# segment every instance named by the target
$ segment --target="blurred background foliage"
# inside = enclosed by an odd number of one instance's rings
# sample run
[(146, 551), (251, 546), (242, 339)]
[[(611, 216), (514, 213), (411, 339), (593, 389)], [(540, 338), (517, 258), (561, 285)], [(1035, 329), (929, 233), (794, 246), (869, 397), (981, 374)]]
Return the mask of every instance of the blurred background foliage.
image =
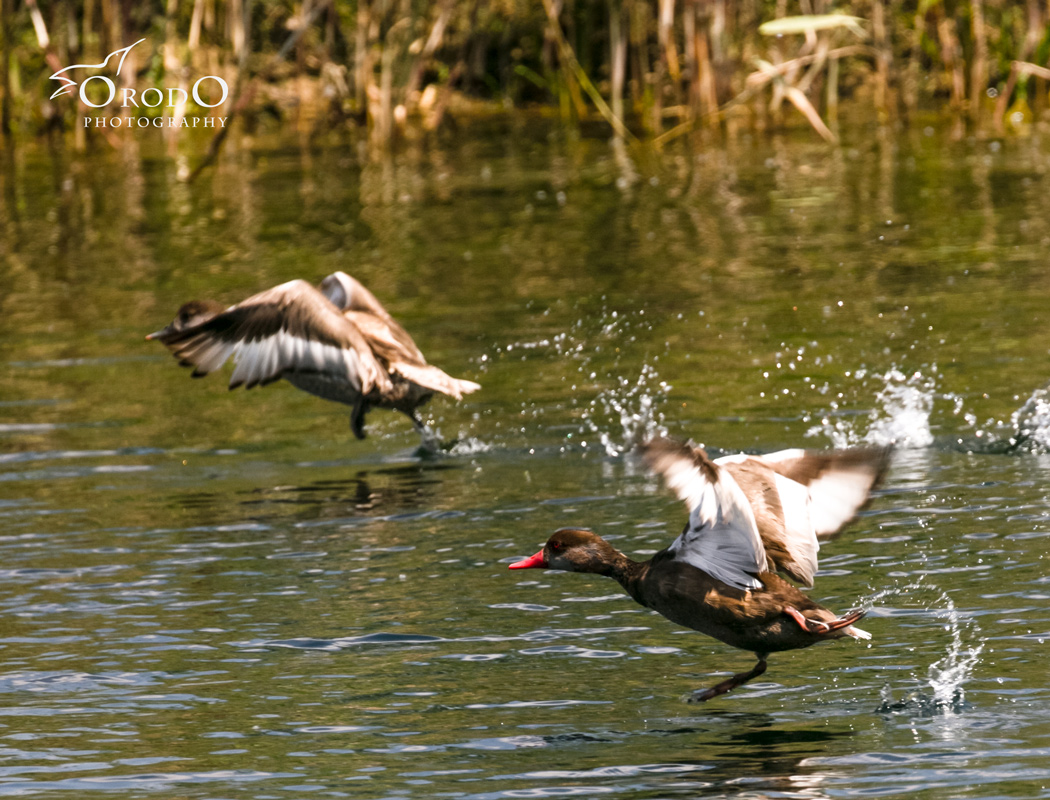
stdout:
[[(957, 137), (970, 129), (994, 135), (1027, 130), (1047, 110), (1050, 48), (1050, 0), (781, 0), (301, 0), (134, 0), (2, 0), (0, 88), (4, 134), (30, 136), (73, 130), (80, 145), (101, 134), (81, 129), (76, 96), (50, 98), (56, 85), (50, 74), (73, 63), (94, 64), (140, 38), (146, 41), (128, 54), (125, 85), (185, 87), (204, 74), (222, 75), (232, 88), (224, 115), (245, 116), (251, 124), (283, 124), (292, 119), (306, 131), (353, 128), (380, 145), (432, 131), (473, 116), (523, 109), (558, 115), (569, 125), (605, 125), (617, 138), (664, 141), (697, 128), (731, 135), (740, 129), (767, 130), (801, 123), (831, 142), (837, 138), (840, 117), (908, 123), (931, 111), (950, 118)], [(145, 113), (133, 108), (115, 113)]]

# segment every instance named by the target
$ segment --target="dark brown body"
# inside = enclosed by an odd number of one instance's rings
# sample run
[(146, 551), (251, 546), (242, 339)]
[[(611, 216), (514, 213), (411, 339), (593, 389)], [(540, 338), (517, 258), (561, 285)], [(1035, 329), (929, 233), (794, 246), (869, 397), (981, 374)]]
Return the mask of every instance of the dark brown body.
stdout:
[(808, 647), (821, 641), (848, 635), (841, 630), (829, 634), (818, 634), (804, 630), (784, 612), (785, 606), (792, 606), (809, 618), (831, 622), (836, 616), (815, 602), (794, 586), (773, 573), (765, 572), (758, 575), (764, 588), (747, 591), (728, 586), (695, 567), (675, 560), (669, 551), (663, 550), (647, 562), (630, 562), (631, 566), (622, 576), (613, 575), (638, 603), (657, 612), (676, 623), (708, 635), (736, 648), (762, 654)]
[(712, 461), (702, 449), (659, 436), (640, 448), (649, 464), (690, 508), (690, 518), (681, 535), (668, 547), (644, 562), (635, 562), (593, 532), (581, 529), (556, 530), (539, 553), (510, 565), (511, 569), (553, 569), (605, 575), (618, 581), (635, 601), (674, 622), (756, 655), (758, 661), (750, 671), (739, 673), (690, 698), (702, 702), (723, 694), (765, 673), (769, 653), (809, 647), (822, 641), (844, 638), (869, 639), (871, 635), (853, 625), (865, 615), (860, 609), (837, 616), (775, 573), (782, 572), (805, 586), (813, 585), (820, 539), (835, 535), (867, 501), (889, 464), (888, 448), (868, 448), (823, 452), (784, 450), (764, 457), (728, 456)]

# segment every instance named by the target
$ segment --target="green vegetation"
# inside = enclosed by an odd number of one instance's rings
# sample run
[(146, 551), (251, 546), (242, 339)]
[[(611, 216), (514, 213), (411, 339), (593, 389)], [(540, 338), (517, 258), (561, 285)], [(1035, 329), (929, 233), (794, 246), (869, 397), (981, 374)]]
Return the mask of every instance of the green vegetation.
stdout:
[[(225, 114), (293, 116), (308, 128), (351, 125), (366, 128), (375, 142), (387, 143), (408, 132), (436, 130), (453, 115), (510, 107), (555, 108), (569, 125), (597, 119), (619, 137), (665, 140), (690, 130), (772, 129), (801, 120), (826, 139), (835, 140), (839, 115), (875, 113), (880, 121), (909, 120), (924, 109), (951, 115), (959, 136), (969, 127), (995, 133), (1024, 128), (1047, 105), (1050, 47), (1050, 3), (1042, 0), (861, 0), (833, 5), (825, 0), (473, 0), (314, 0), (267, 2), (248, 0), (154, 0), (140, 4), (107, 0), (0, 0), (3, 57), (0, 61), (0, 130), (33, 135), (64, 128), (78, 130), (76, 95), (52, 98), (52, 73), (73, 63), (99, 63), (108, 53), (144, 38), (143, 45), (130, 52), (123, 81), (182, 88), (207, 73), (224, 76), (232, 89)], [(81, 131), (77, 141), (97, 133)]]

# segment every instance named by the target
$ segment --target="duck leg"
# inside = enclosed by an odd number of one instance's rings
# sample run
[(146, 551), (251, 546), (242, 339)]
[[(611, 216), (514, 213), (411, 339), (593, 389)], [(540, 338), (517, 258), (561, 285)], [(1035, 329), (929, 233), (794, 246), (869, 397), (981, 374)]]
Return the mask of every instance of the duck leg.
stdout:
[(410, 409), (408, 410), (404, 410), (405, 415), (408, 416), (416, 430), (421, 435), (425, 436), (428, 430), (426, 426), (416, 414), (414, 409)]
[(363, 396), (358, 396), (354, 402), (352, 408), (350, 420), (350, 424), (351, 430), (357, 439), (362, 440), (366, 437), (364, 429), (365, 416), (370, 408), (369, 404), (365, 400)]
[(410, 418), (416, 431), (421, 436), (420, 454), (435, 454), (442, 450), (442, 446), (437, 434), (428, 427), (416, 414), (414, 409), (405, 410), (401, 410)]
[(689, 702), (704, 702), (720, 695), (724, 694), (741, 685), (763, 674), (767, 668), (767, 654), (757, 653), (758, 662), (750, 671), (736, 674), (707, 690), (696, 692), (689, 698)]

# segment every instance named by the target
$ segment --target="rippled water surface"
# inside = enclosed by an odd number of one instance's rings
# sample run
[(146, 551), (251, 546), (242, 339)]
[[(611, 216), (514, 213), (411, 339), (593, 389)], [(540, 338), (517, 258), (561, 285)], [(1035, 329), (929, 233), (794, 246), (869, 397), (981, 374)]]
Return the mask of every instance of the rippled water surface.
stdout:
[[(1050, 409), (1043, 387), (1050, 374), (1050, 150), (1037, 140), (950, 143), (937, 134), (865, 139), (835, 151), (802, 138), (618, 155), (604, 141), (566, 139), (526, 125), (370, 159), (340, 142), (297, 146), (232, 141), (219, 167), (190, 186), (177, 182), (175, 164), (144, 146), (86, 156), (32, 149), (8, 154), (2, 172), (0, 335), (0, 796), (213, 798), (816, 797), (1028, 798), (1050, 796), (1050, 582), (1048, 496)], [(685, 512), (629, 455), (634, 441), (657, 430), (695, 438), (717, 453), (896, 441), (888, 482), (847, 533), (825, 546), (814, 597), (838, 611), (865, 604), (872, 639), (774, 655), (763, 677), (702, 707), (684, 697), (752, 664), (752, 656), (677, 627), (631, 602), (612, 581), (596, 576), (506, 570), (561, 525), (591, 526), (637, 559), (659, 550), (678, 532)], [(227, 393), (223, 374), (195, 381), (144, 334), (163, 326), (193, 296), (232, 302), (295, 276), (315, 281), (338, 268), (356, 274), (401, 319), (433, 362), (484, 387), (461, 403), (437, 398), (425, 411), (443, 449), (427, 455), (404, 417), (373, 411), (367, 441), (353, 440), (345, 410), (283, 385)]]

